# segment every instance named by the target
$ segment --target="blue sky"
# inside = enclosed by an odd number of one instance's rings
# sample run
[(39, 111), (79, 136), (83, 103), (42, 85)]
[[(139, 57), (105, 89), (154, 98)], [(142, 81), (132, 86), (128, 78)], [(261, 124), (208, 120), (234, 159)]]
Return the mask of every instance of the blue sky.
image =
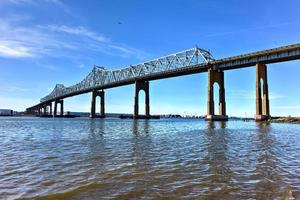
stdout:
[[(110, 69), (118, 68), (197, 46), (210, 51), (216, 59), (300, 42), (299, 38), (300, 26), (300, 2), (296, 0), (246, 1), (230, 0), (226, 1), (216, 0), (168, 0), (162, 1), (130, 0), (126, 1), (120, 0), (79, 1), (67, 0), (2, 0), (0, 4), (0, 108), (9, 108), (20, 111), (39, 102), (40, 98), (50, 93), (57, 82), (68, 86), (80, 81), (90, 72), (94, 64), (100, 65)], [(150, 94), (151, 114), (164, 114), (172, 113), (206, 115), (207, 95), (207, 73), (192, 75), (150, 82)], [(300, 115), (300, 98), (299, 87), (300, 61), (293, 61), (269, 65), (268, 69), (270, 98), (271, 115)], [(225, 72), (225, 79), (227, 110), (228, 115), (235, 116), (253, 116), (255, 112), (255, 67)], [(133, 113), (133, 105), (134, 87), (132, 85), (106, 90), (106, 111)], [(70, 98), (65, 100), (65, 110), (74, 111), (90, 111), (91, 93)]]

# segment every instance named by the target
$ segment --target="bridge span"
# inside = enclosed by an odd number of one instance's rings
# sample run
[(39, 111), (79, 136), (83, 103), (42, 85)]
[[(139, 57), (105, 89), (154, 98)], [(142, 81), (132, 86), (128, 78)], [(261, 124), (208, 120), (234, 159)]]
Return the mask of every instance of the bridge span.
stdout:
[[(63, 99), (85, 93), (92, 92), (92, 96), (90, 118), (96, 117), (96, 96), (101, 97), (100, 106), (100, 117), (105, 117), (105, 94), (103, 90), (124, 85), (135, 84), (134, 110), (133, 117), (139, 119), (138, 107), (139, 90), (145, 90), (145, 117), (150, 119), (150, 108), (149, 81), (191, 74), (208, 72), (208, 92), (207, 111), (206, 120), (227, 120), (225, 94), (224, 71), (247, 67), (256, 66), (256, 113), (255, 118), (257, 121), (270, 119), (269, 98), (267, 72), (267, 64), (295, 60), (300, 59), (300, 44), (292, 44), (294, 45), (285, 46), (221, 59), (214, 59), (210, 52), (197, 47), (177, 53), (134, 65), (115, 70), (108, 70), (103, 67), (98, 66), (94, 66), (93, 70), (80, 82), (72, 86), (66, 87), (62, 84), (57, 84), (52, 92), (48, 95), (42, 98), (38, 104), (26, 109), (28, 113), (39, 115), (52, 115), (56, 117), (62, 116), (64, 106)], [(216, 82), (219, 86), (219, 111), (217, 115), (214, 109), (214, 97), (213, 86)], [(60, 104), (60, 116), (57, 112), (58, 104)], [(52, 104), (54, 101), (54, 111), (52, 114)]]

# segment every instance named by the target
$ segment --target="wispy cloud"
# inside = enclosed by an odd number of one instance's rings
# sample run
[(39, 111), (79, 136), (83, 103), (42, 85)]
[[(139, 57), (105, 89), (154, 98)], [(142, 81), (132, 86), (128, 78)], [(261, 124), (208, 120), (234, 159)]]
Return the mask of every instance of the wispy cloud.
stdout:
[(48, 25), (46, 26), (38, 26), (41, 28), (49, 30), (55, 32), (64, 33), (78, 36), (82, 37), (86, 37), (93, 40), (100, 42), (109, 42), (110, 40), (101, 34), (89, 30), (81, 26), (77, 27), (73, 27), (62, 25), (61, 26), (57, 25)]
[[(33, 19), (30, 14), (17, 14), (12, 12), (8, 14), (0, 15), (0, 57), (11, 58), (22, 58), (31, 57), (52, 56), (77, 57), (82, 55), (80, 52), (84, 51), (88, 53), (91, 52), (99, 52), (104, 54), (125, 57), (134, 57), (141, 58), (146, 56), (146, 53), (142, 51), (114, 41), (110, 38), (101, 33), (80, 25), (76, 26), (72, 26), (61, 24), (34, 24)], [(67, 13), (76, 18), (71, 11), (69, 7), (60, 0), (6, 0), (4, 1), (0, 1), (0, 6), (17, 6), (18, 8), (25, 5), (37, 8), (38, 7), (46, 4), (58, 7)]]
[(15, 21), (11, 21), (8, 19), (0, 19), (0, 57), (13, 58), (35, 57), (44, 56), (68, 56), (78, 54), (83, 50), (98, 52), (110, 55), (126, 57), (135, 57), (140, 58), (146, 55), (143, 51), (118, 43), (114, 42), (109, 38), (100, 33), (91, 30), (82, 26), (74, 26), (74, 27), (63, 25), (47, 25), (25, 26)]
[(7, 42), (3, 42), (3, 44), (0, 44), (0, 55), (2, 55), (4, 57), (33, 57), (33, 55), (29, 48), (28, 48), (24, 46), (15, 45), (12, 43), (8, 44)]
[(28, 27), (18, 25), (18, 23), (12, 22), (8, 20), (0, 19), (0, 57), (13, 57), (15, 58), (32, 57), (44, 55), (51, 55), (58, 50), (73, 50), (79, 48), (74, 44), (72, 44), (59, 39), (55, 36), (48, 33), (42, 31), (35, 27)]
[(27, 6), (38, 7), (45, 6), (45, 4), (51, 5), (61, 9), (62, 10), (67, 14), (73, 16), (74, 16), (74, 13), (72, 13), (68, 6), (60, 0), (4, 0), (0, 1), (0, 6), (16, 6), (18, 7), (26, 5)]

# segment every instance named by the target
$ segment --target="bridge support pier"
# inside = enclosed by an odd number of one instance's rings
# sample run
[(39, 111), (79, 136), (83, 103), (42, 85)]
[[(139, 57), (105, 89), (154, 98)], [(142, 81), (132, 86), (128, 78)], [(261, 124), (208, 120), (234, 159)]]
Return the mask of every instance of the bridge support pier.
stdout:
[(49, 103), (50, 110), (49, 111), (49, 115), (52, 115), (52, 103), (53, 102)]
[(57, 113), (57, 109), (59, 103), (60, 105), (60, 115), (59, 116), (63, 116), (64, 112), (64, 103), (63, 99), (59, 100), (55, 100), (54, 105), (54, 117), (57, 117), (58, 116)]
[(99, 90), (101, 91), (94, 90), (92, 93), (91, 109), (90, 118), (95, 118), (96, 116), (96, 99), (99, 95), (100, 99), (100, 116), (98, 117), (103, 118), (105, 118), (105, 94), (104, 90)]
[[(228, 116), (226, 114), (226, 107), (225, 96), (224, 77), (224, 72), (221, 70), (217, 70), (209, 69), (208, 72), (208, 100), (206, 120), (217, 121), (219, 120), (222, 121), (228, 120)], [(215, 115), (214, 104), (214, 86), (213, 88), (214, 83), (217, 83), (219, 86), (219, 115)]]
[(149, 81), (135, 81), (135, 89), (134, 106), (134, 113), (133, 118), (139, 118), (139, 94), (140, 90), (143, 90), (145, 93), (145, 118), (150, 118), (150, 105), (149, 88)]
[[(258, 63), (257, 65), (256, 63), (256, 111), (255, 120), (258, 121), (264, 121), (270, 119), (269, 99), (268, 87), (267, 72), (267, 67), (266, 65), (262, 63)], [(262, 99), (261, 84), (262, 86), (261, 80), (263, 83), (263, 97)]]
[(44, 116), (48, 115), (52, 115), (52, 103), (47, 103), (49, 104), (44, 104), (42, 107), (38, 108), (38, 112), (39, 116), (44, 115)]
[(44, 105), (43, 108), (43, 115), (47, 115), (47, 105)]

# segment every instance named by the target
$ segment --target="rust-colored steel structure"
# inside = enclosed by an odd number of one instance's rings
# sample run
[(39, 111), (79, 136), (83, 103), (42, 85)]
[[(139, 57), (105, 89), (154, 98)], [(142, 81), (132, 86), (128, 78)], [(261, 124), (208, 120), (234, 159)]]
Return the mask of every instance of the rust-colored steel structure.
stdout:
[[(57, 84), (52, 92), (40, 100), (40, 103), (29, 108), (27, 108), (27, 112), (38, 115), (52, 115), (52, 103), (55, 102), (54, 111), (54, 116), (57, 116), (57, 104), (61, 104), (61, 110), (60, 115), (63, 115), (63, 99), (69, 97), (86, 93), (92, 92), (91, 117), (96, 117), (95, 104), (97, 95), (101, 97), (100, 108), (100, 117), (105, 117), (104, 90), (115, 87), (132, 84), (135, 84), (134, 111), (133, 118), (139, 118), (138, 107), (139, 90), (145, 91), (145, 110), (146, 118), (150, 118), (150, 108), (149, 81), (160, 79), (198, 73), (208, 72), (208, 91), (207, 120), (227, 120), (225, 94), (224, 71), (247, 67), (256, 67), (256, 112), (255, 119), (258, 121), (270, 119), (269, 99), (267, 73), (267, 64), (295, 60), (300, 59), (300, 44), (295, 44), (266, 50), (215, 60), (210, 52), (196, 47), (177, 53), (134, 65), (127, 66), (117, 70), (108, 70), (103, 67), (95, 66), (91, 72), (80, 82), (70, 87), (66, 87), (62, 84)], [(213, 84), (215, 83), (219, 85), (219, 112), (217, 115), (214, 109)]]

